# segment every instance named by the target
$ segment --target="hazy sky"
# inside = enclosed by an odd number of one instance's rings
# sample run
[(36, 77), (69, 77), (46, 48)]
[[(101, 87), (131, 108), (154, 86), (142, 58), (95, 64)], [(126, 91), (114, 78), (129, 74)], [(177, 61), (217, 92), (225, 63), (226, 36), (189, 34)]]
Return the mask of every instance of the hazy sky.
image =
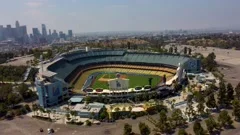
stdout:
[(28, 31), (32, 32), (32, 27), (40, 27), (42, 23), (46, 24), (48, 29), (57, 29), (57, 31), (62, 30), (65, 32), (69, 29), (73, 29), (74, 33), (86, 32), (105, 31), (155, 31), (169, 29), (188, 29), (211, 28), (240, 28), (240, 0), (0, 0), (0, 25), (10, 24), (15, 25), (15, 21), (19, 20), (20, 24), (26, 24), (28, 27)]

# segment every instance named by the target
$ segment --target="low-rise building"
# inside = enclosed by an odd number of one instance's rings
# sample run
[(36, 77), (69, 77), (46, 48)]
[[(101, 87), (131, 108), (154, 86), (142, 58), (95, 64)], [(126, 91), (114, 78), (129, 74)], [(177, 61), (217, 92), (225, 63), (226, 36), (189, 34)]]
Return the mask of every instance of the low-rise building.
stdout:
[(105, 104), (94, 102), (96, 103), (84, 104), (79, 104), (75, 105), (74, 109), (72, 110), (77, 111), (79, 117), (80, 116), (82, 118), (98, 118), (100, 114), (105, 106)]

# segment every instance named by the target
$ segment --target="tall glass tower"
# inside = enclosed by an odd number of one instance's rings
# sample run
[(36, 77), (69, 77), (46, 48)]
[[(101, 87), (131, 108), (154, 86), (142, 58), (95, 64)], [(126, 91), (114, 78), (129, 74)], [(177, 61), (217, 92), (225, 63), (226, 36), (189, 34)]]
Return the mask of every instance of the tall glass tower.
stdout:
[(42, 36), (45, 37), (47, 36), (47, 32), (46, 25), (44, 24), (42, 24)]

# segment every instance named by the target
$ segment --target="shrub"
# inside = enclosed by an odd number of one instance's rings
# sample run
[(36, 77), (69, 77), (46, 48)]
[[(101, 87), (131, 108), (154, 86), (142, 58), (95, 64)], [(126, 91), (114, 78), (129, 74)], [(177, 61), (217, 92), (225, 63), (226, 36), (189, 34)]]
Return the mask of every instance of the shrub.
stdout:
[(88, 120), (85, 122), (87, 126), (91, 126), (92, 125), (91, 121)]
[(23, 107), (19, 109), (21, 113), (22, 114), (26, 114), (27, 112), (26, 108), (24, 107)]
[(31, 116), (34, 118), (46, 121), (52, 122), (52, 119), (48, 117), (35, 116)]
[(31, 112), (31, 109), (27, 103), (25, 106), (24, 106), (27, 111), (30, 112)]
[(76, 122), (76, 125), (83, 125), (83, 122), (79, 121), (81, 122)]
[(134, 119), (138, 118), (137, 117), (136, 114), (132, 113), (134, 114), (131, 114), (131, 118)]
[(79, 121), (81, 122), (74, 122), (72, 119), (70, 122), (66, 122), (67, 124), (76, 125), (83, 125), (83, 122)]
[(14, 115), (13, 111), (8, 111), (5, 117), (8, 119), (12, 119), (14, 116)]
[(14, 111), (14, 115), (16, 116), (20, 116), (22, 113), (20, 109), (18, 109)]

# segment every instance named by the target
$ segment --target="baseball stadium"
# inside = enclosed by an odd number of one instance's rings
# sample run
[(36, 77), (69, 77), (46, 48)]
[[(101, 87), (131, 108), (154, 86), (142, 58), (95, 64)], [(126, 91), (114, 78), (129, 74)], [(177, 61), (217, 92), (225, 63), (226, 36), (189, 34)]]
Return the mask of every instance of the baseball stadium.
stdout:
[(153, 89), (165, 88), (166, 86), (170, 86), (175, 81), (181, 81), (184, 72), (196, 72), (200, 71), (200, 64), (199, 60), (191, 57), (171, 54), (155, 53), (144, 53), (122, 50), (93, 50), (90, 51), (86, 50), (80, 50), (64, 54), (61, 59), (48, 66), (46, 70), (56, 73), (55, 77), (73, 86), (73, 93), (84, 93), (90, 95), (96, 95), (101, 94), (106, 95), (110, 95), (118, 93), (136, 93), (150, 91)]

